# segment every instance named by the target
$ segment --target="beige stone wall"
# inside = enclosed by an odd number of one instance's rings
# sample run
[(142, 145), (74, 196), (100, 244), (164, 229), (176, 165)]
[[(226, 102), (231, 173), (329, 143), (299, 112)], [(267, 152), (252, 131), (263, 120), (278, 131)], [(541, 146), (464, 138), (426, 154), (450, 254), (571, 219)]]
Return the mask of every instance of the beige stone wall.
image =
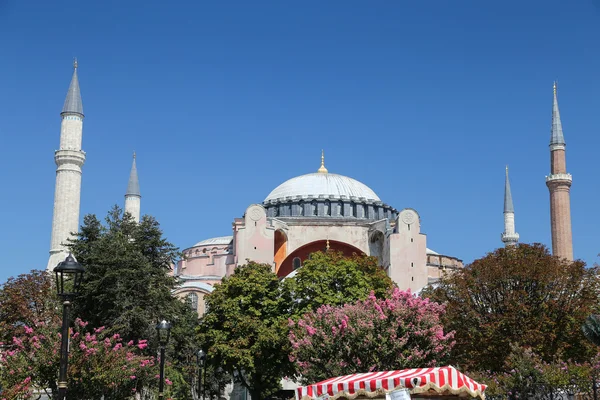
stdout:
[(405, 290), (409, 289), (413, 292), (417, 292), (428, 284), (428, 271), (426, 267), (426, 235), (420, 233), (420, 219), (416, 211), (409, 209), (405, 209), (400, 212), (396, 223), (396, 232), (389, 236), (389, 250), (390, 264), (388, 273), (392, 280), (397, 284), (400, 289)]

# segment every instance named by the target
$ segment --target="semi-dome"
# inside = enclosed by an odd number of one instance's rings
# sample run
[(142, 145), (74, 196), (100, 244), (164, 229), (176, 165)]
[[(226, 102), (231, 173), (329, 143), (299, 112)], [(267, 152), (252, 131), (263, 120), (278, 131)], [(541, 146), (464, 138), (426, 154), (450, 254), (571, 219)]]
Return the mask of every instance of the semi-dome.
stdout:
[(317, 172), (295, 177), (286, 181), (277, 187), (265, 198), (264, 202), (281, 199), (291, 196), (293, 198), (300, 196), (303, 198), (324, 196), (327, 198), (331, 197), (339, 199), (342, 195), (347, 198), (354, 197), (372, 201), (381, 201), (374, 191), (364, 184), (352, 178), (346, 176), (324, 172)]

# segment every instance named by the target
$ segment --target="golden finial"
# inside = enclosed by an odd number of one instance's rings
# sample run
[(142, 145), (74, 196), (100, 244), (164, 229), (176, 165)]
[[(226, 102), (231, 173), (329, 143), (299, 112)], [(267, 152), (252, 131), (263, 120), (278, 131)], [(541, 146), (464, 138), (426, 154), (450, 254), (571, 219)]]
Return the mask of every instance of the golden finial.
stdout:
[(321, 161), (321, 165), (317, 172), (322, 173), (328, 173), (328, 171), (325, 167), (324, 162), (324, 152), (322, 149)]
[(75, 70), (76, 68), (77, 70), (78, 66), (77, 58), (74, 58), (73, 66)]
[(555, 80), (553, 86), (553, 92), (555, 96), (557, 92), (557, 83)]
[(327, 253), (330, 249), (330, 245), (329, 240), (327, 237), (326, 246), (326, 251)]

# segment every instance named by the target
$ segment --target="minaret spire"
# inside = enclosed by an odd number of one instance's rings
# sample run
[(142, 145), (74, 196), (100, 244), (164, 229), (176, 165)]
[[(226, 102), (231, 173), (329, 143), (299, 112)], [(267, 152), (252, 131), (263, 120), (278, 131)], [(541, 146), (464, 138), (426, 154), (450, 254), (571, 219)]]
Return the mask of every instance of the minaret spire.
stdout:
[(553, 101), (552, 118), (551, 137), (550, 144), (551, 150), (558, 149), (565, 149), (565, 145), (566, 145), (564, 137), (558, 104), (557, 95), (557, 84), (555, 80), (553, 87)]
[(328, 173), (328, 171), (325, 167), (324, 160), (324, 152), (322, 149), (321, 160), (321, 165), (317, 172), (320, 173)]
[(508, 166), (506, 166), (505, 186), (504, 201), (504, 231), (501, 236), (501, 239), (505, 246), (515, 245), (519, 241), (519, 236), (515, 230), (515, 226), (514, 209), (510, 185), (508, 173)]
[(140, 219), (140, 209), (141, 197), (139, 185), (139, 182), (136, 164), (136, 154), (134, 151), (133, 156), (133, 160), (128, 183), (127, 190), (125, 196), (125, 212), (130, 214), (137, 223)]
[(546, 184), (550, 193), (551, 226), (553, 255), (569, 260), (573, 260), (573, 251), (570, 206), (570, 189), (572, 182), (572, 176), (566, 171), (566, 143), (564, 139), (557, 98), (557, 88), (555, 82), (553, 88), (553, 98), (552, 121), (550, 145), (551, 159), (551, 174), (546, 177)]
[(81, 115), (83, 118), (83, 107), (81, 97), (79, 84), (78, 77), (77, 73), (78, 65), (77, 59), (74, 59), (73, 67), (74, 69), (71, 81), (61, 114), (68, 113), (73, 113)]
[(73, 233), (79, 230), (80, 197), (81, 187), (82, 167), (85, 161), (85, 152), (81, 151), (83, 121), (84, 115), (77, 72), (78, 68), (76, 59), (73, 65), (74, 69), (71, 81), (61, 114), (62, 119), (59, 150), (55, 150), (56, 177), (50, 255), (47, 269), (52, 270), (59, 262), (64, 261), (68, 254), (66, 246)]

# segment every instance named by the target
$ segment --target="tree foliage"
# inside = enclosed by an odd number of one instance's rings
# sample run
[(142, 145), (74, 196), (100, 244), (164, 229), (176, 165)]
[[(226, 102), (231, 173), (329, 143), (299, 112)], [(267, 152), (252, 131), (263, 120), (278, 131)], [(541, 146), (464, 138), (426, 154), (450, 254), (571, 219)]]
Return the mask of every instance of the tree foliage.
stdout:
[(24, 333), (24, 326), (32, 326), (40, 321), (49, 324), (55, 324), (61, 321), (59, 302), (53, 284), (52, 275), (45, 271), (33, 270), (29, 273), (20, 275), (16, 278), (10, 278), (0, 288), (0, 342), (10, 342), (13, 336), (19, 336)]
[(221, 366), (225, 372), (239, 380), (242, 386), (246, 387), (254, 400), (260, 400), (280, 389), (280, 380), (285, 376), (291, 376), (293, 369), (288, 357), (290, 344), (287, 338), (287, 322), (289, 301), (282, 294), (278, 278), (271, 270), (271, 265), (248, 262), (248, 265), (237, 267), (232, 275), (223, 279), (206, 298), (208, 309), (201, 322), (198, 337), (208, 354), (210, 363), (215, 366)]
[(587, 317), (582, 326), (582, 330), (585, 337), (592, 343), (597, 346), (600, 346), (600, 315), (592, 314)]
[(177, 248), (163, 238), (158, 222), (152, 217), (144, 216), (138, 225), (128, 214), (124, 217), (118, 207), (114, 207), (107, 216), (104, 225), (93, 215), (86, 215), (79, 234), (70, 246), (77, 260), (85, 267), (85, 272), (80, 295), (74, 305), (75, 314), (95, 326), (109, 326), (120, 331), (124, 338), (128, 340), (155, 336), (154, 327), (156, 322), (164, 318), (171, 320), (177, 315), (178, 304), (171, 294), (178, 282), (170, 273), (171, 267), (178, 255)]
[(195, 330), (198, 325), (198, 316), (190, 307), (172, 295), (179, 282), (171, 273), (171, 268), (179, 254), (178, 249), (164, 238), (158, 222), (151, 216), (144, 216), (138, 224), (127, 214), (123, 215), (121, 209), (115, 206), (108, 214), (103, 224), (93, 215), (86, 215), (77, 238), (69, 245), (77, 259), (86, 269), (80, 295), (74, 303), (74, 315), (90, 322), (90, 326), (106, 326), (118, 333), (127, 341), (147, 338), (150, 342), (145, 354), (156, 354), (158, 345), (155, 328), (158, 321), (165, 319), (173, 324), (171, 340), (167, 348), (167, 359), (170, 363), (173, 386), (171, 390), (180, 398), (190, 397), (194, 364), (194, 355), (199, 347), (195, 337)]
[(453, 332), (445, 333), (439, 319), (444, 311), (444, 307), (428, 300), (413, 296), (410, 292), (404, 292), (396, 289), (385, 299), (377, 299), (373, 293), (364, 301), (336, 307), (325, 305), (305, 315), (296, 323), (290, 320), (291, 330), (289, 336), (293, 348), (291, 358), (296, 364), (305, 384), (317, 382), (331, 377), (364, 372), (440, 366), (447, 360), (452, 344)]
[[(85, 399), (98, 399), (102, 397), (115, 400), (131, 398), (138, 390), (155, 382), (153, 376), (156, 372), (154, 357), (141, 355), (142, 351), (147, 345), (146, 340), (125, 342), (118, 334), (111, 334), (102, 327), (94, 329), (86, 329), (87, 323), (77, 319), (71, 332), (68, 377), (68, 398)], [(14, 337), (0, 356), (0, 383), (3, 389), (2, 398), (13, 399), (23, 399), (30, 398), (34, 388), (45, 389), (50, 397), (54, 399), (58, 398), (57, 373), (59, 369), (61, 337), (59, 331), (60, 325), (40, 322), (31, 326), (23, 326), (24, 330), (22, 334)]]
[(304, 263), (302, 267), (297, 271), (295, 276), (284, 279), (284, 290), (295, 299), (291, 307), (291, 312), (294, 316), (298, 317), (307, 312), (312, 311), (325, 304), (335, 306), (366, 299), (372, 291), (378, 299), (384, 297), (394, 285), (393, 281), (389, 278), (384, 270), (378, 264), (377, 257), (355, 255), (351, 257), (344, 256), (342, 252), (334, 251), (313, 253)]
[(584, 361), (590, 354), (590, 347), (584, 342), (581, 325), (597, 304), (599, 284), (598, 268), (586, 268), (582, 261), (569, 262), (550, 255), (547, 249), (541, 244), (520, 244), (512, 247), (498, 249), (464, 268), (442, 278), (437, 289), (426, 291), (422, 294), (448, 306), (443, 322), (447, 328), (456, 331), (456, 345), (453, 350), (453, 357), (459, 365), (472, 370), (482, 370), (503, 371), (511, 345), (528, 348), (545, 362), (551, 362), (558, 358)]

